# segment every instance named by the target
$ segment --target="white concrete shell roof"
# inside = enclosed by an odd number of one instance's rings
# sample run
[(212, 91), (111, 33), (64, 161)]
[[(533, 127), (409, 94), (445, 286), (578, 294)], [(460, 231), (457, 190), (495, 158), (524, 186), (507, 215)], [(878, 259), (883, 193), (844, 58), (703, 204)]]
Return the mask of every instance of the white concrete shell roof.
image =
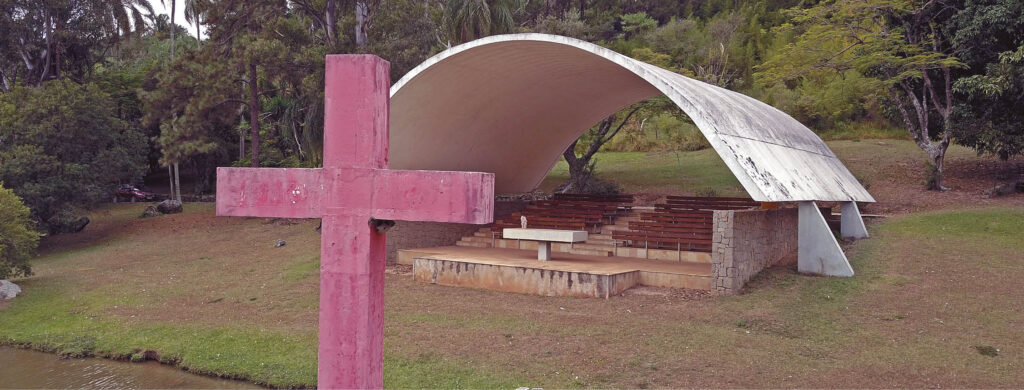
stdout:
[(542, 34), (513, 34), (488, 37), (453, 47), (430, 58), (403, 77), (391, 89), (389, 166), (393, 169), (416, 169), (495, 172), (495, 193), (529, 192), (536, 188), (565, 149), (574, 140), (605, 117), (634, 103), (664, 94), (688, 114), (752, 198), (759, 201), (875, 201), (818, 136), (790, 116), (756, 99), (677, 74), (578, 39)]

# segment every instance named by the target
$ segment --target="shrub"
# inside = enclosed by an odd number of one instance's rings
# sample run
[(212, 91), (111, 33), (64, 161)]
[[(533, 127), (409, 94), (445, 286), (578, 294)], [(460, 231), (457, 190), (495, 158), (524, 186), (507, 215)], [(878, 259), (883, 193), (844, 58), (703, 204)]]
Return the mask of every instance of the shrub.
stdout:
[(30, 209), (32, 218), (46, 226), (56, 217), (58, 221), (77, 207), (83, 207), (108, 199), (118, 183), (130, 183), (139, 180), (146, 169), (146, 155), (149, 149), (147, 139), (134, 124), (118, 118), (116, 106), (109, 95), (94, 84), (80, 84), (67, 80), (55, 80), (38, 87), (15, 87), (9, 92), (0, 94), (0, 141), (0, 181), (17, 194)]
[(34, 253), (38, 245), (39, 234), (31, 228), (30, 210), (22, 202), (20, 198), (9, 189), (3, 187), (0, 182), (0, 279), (5, 279), (9, 277), (28, 276), (32, 273), (28, 261)]

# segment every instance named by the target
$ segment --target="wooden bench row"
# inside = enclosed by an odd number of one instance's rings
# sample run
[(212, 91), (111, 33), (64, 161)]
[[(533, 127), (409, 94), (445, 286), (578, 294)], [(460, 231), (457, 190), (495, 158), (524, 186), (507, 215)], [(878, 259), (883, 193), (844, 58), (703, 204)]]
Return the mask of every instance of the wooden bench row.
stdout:
[(668, 211), (677, 210), (681, 211), (690, 210), (745, 210), (754, 208), (759, 206), (728, 204), (709, 204), (688, 203), (684, 204), (656, 204), (654, 209)]
[[(528, 223), (528, 227), (548, 229), (583, 230), (588, 230), (588, 220), (581, 218), (531, 216), (527, 215)], [(523, 214), (515, 213), (500, 221), (495, 222), (494, 227), (497, 228), (497, 234), (500, 235), (501, 229), (508, 228), (517, 228), (521, 227), (520, 218)]]
[(560, 199), (534, 201), (521, 212), (513, 214), (494, 224), (496, 235), (500, 235), (500, 229), (520, 227), (522, 215), (526, 217), (528, 227), (555, 229), (598, 231), (603, 223), (614, 223), (614, 219), (629, 212), (627, 200), (631, 202), (632, 195), (608, 196), (590, 196), (566, 194), (561, 194)]
[(603, 202), (609, 203), (632, 204), (634, 201), (634, 196), (630, 194), (600, 195), (588, 194), (578, 194), (556, 193), (553, 197), (554, 200), (567, 201)]
[(667, 196), (665, 204), (657, 206), (664, 206), (670, 209), (695, 209), (718, 210), (736, 210), (760, 207), (760, 203), (750, 198), (722, 197), (702, 197), (680, 196)]
[(689, 201), (713, 201), (736, 202), (756, 202), (752, 198), (740, 197), (712, 197), (690, 196), (680, 196), (670, 195), (665, 198), (670, 201), (674, 200)]
[(634, 247), (641, 247), (649, 249), (669, 249), (682, 251), (711, 252), (711, 236), (706, 236), (694, 235), (688, 236), (663, 232), (659, 234), (645, 231), (641, 232), (625, 231), (622, 231), (613, 233), (613, 239), (626, 242), (632, 243)]
[(654, 212), (640, 213), (640, 221), (631, 221), (628, 225), (629, 230), (613, 232), (613, 239), (633, 247), (641, 247), (649, 249), (664, 249), (684, 251), (711, 252), (713, 225), (713, 211), (683, 206), (679, 207), (672, 205), (657, 205)]

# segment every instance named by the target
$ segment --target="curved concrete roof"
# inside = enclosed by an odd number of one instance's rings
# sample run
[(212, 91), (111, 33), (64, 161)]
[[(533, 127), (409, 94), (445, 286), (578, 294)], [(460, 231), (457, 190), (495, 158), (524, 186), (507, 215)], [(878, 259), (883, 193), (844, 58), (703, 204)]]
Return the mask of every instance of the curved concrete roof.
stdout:
[(689, 115), (751, 197), (760, 201), (875, 201), (818, 136), (790, 116), (756, 99), (677, 74), (578, 39), (542, 34), (513, 34), (492, 36), (457, 46), (438, 54), (416, 67), (391, 88), (389, 166), (394, 169), (417, 169), (495, 172), (495, 193), (527, 192), (536, 188), (564, 150), (574, 140), (605, 117), (639, 101), (664, 94)]

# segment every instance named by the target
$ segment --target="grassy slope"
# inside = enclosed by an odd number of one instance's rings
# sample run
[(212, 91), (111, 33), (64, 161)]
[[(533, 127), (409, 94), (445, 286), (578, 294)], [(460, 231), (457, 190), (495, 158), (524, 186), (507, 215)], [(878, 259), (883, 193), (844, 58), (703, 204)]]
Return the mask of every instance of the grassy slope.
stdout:
[[(903, 215), (872, 227), (873, 239), (858, 242), (848, 252), (859, 276), (849, 279), (802, 277), (785, 268), (767, 271), (750, 284), (746, 295), (693, 300), (655, 290), (642, 290), (608, 300), (538, 297), (418, 284), (406, 275), (387, 275), (385, 383), (388, 387), (477, 388), (529, 386), (558, 387), (721, 387), (725, 386), (818, 387), (1017, 387), (1024, 386), (1024, 341), (1018, 335), (1024, 320), (1024, 292), (1018, 285), (1024, 274), (1024, 207), (1012, 205)], [(69, 353), (125, 357), (144, 350), (158, 350), (162, 359), (201, 372), (244, 378), (277, 386), (311, 386), (315, 383), (318, 238), (310, 221), (284, 226), (257, 219), (214, 218), (210, 205), (189, 205), (186, 214), (138, 220), (143, 205), (120, 205), (98, 209), (86, 233), (51, 238), (34, 264), (38, 275), (18, 281), (26, 292), (0, 312), (0, 341)], [(867, 143), (832, 144), (838, 155), (898, 157), (902, 152)], [(625, 163), (634, 156), (622, 154), (623, 163), (606, 165), (609, 174), (621, 165), (621, 178), (643, 182), (637, 173), (650, 171)], [(888, 183), (883, 169), (868, 159), (850, 165), (875, 175), (879, 186)], [(724, 188), (718, 174), (696, 184), (699, 188)], [(976, 353), (975, 346), (994, 346), (1001, 351), (995, 358)], [(710, 160), (699, 152), (679, 157), (691, 162)], [(289, 242), (284, 248), (272, 248), (279, 238)], [(644, 161), (656, 173), (658, 162)]]
[[(0, 342), (28, 345), (73, 356), (92, 355), (128, 359), (148, 350), (159, 352), (160, 360), (197, 372), (242, 379), (280, 387), (313, 386), (316, 376), (316, 335), (319, 244), (312, 220), (293, 225), (266, 224), (264, 220), (215, 218), (211, 204), (190, 204), (185, 214), (141, 220), (135, 218), (146, 205), (124, 204), (97, 209), (87, 233), (54, 237), (44, 246), (42, 255), (34, 261), (36, 276), (18, 281), (26, 292), (0, 313)], [(498, 382), (485, 374), (436, 358), (403, 359), (388, 353), (387, 385), (395, 387), (508, 387), (508, 382)], [(279, 249), (272, 246), (281, 238), (289, 244)]]
[[(601, 153), (595, 156), (598, 177), (620, 184), (626, 192), (638, 192), (668, 194), (682, 193), (727, 196), (746, 196), (746, 193), (716, 153), (710, 149), (693, 152), (635, 152)], [(909, 188), (919, 189), (922, 185), (925, 168), (925, 155), (913, 142), (898, 140), (866, 140), (862, 141), (829, 141), (828, 145), (856, 176), (873, 191), (890, 189), (905, 190)], [(978, 158), (972, 150), (954, 145), (949, 148), (946, 159), (953, 186), (963, 182), (963, 189), (974, 190), (972, 182), (957, 179), (958, 170), (971, 169), (973, 163), (987, 162), (996, 167), (1000, 165), (989, 160)], [(541, 185), (541, 189), (549, 192), (568, 179), (567, 165), (561, 158)], [(994, 172), (981, 172), (991, 178)]]

